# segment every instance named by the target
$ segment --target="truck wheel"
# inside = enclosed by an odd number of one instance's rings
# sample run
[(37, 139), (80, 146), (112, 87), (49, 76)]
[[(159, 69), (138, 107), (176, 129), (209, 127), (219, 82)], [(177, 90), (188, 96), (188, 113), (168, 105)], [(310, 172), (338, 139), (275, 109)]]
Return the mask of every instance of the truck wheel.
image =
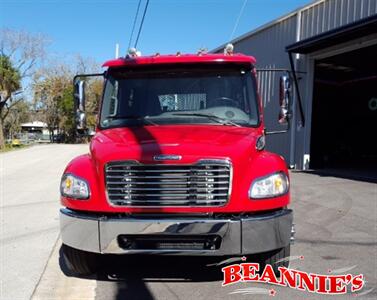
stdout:
[(98, 267), (97, 254), (75, 249), (64, 244), (62, 246), (63, 258), (65, 265), (71, 273), (78, 275), (90, 275), (96, 272)]
[[(290, 244), (286, 245), (288, 246), (278, 249), (259, 254), (258, 256), (258, 260), (260, 264), (260, 268), (261, 272), (262, 272), (267, 264), (271, 265), (276, 276), (279, 277), (280, 273), (278, 269), (279, 267), (283, 267), (288, 268), (289, 266), (289, 261), (288, 257), (290, 256)], [(278, 261), (284, 258), (288, 259), (283, 261), (279, 262)]]

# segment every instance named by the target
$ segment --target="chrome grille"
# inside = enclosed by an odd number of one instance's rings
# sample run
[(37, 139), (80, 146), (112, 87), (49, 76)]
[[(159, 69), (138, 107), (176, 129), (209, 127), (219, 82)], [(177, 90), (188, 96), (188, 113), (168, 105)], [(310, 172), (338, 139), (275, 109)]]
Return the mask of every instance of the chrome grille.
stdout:
[(108, 201), (113, 205), (126, 206), (197, 206), (219, 206), (223, 205), (228, 201), (231, 185), (231, 165), (228, 161), (222, 160), (201, 160), (197, 164), (189, 165), (170, 165), (166, 164), (144, 165), (133, 161), (113, 162), (108, 163), (105, 168), (105, 175)]

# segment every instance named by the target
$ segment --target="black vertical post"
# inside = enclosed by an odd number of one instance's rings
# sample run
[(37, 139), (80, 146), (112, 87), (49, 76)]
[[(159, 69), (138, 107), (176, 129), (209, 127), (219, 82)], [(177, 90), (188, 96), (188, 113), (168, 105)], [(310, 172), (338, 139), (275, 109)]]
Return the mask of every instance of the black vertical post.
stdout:
[(303, 128), (305, 125), (305, 116), (303, 110), (302, 100), (301, 95), (299, 90), (298, 81), (296, 74), (295, 68), (292, 55), (292, 52), (288, 52), (290, 64), (293, 76), (295, 89), (297, 96), (299, 106), (300, 116)]

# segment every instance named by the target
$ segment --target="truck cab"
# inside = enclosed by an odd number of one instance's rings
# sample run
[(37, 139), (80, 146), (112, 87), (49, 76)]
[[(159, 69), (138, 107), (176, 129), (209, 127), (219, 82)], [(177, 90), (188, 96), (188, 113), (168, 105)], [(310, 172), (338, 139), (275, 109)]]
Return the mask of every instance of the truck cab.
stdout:
[[(288, 209), (290, 200), (288, 171), (283, 157), (265, 150), (265, 132), (261, 100), (258, 93), (254, 58), (228, 51), (223, 54), (168, 55), (139, 56), (135, 54), (105, 62), (104, 87), (95, 133), (90, 143), (90, 152), (72, 160), (65, 169), (61, 182), (61, 203), (60, 218), (64, 260), (71, 271), (81, 276), (96, 272), (100, 255), (119, 254), (226, 256), (253, 256), (276, 268), (288, 262), (273, 263), (289, 255), (292, 232), (292, 210)], [(82, 81), (77, 81), (76, 101), (82, 103)], [(282, 107), (282, 113), (287, 115), (286, 102)], [(85, 119), (81, 111), (80, 124)]]

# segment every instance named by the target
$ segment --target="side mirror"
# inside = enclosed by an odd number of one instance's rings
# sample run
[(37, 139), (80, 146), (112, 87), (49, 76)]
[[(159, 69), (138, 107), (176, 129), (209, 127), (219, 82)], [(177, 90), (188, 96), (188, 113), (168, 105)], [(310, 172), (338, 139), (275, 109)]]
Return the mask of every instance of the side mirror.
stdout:
[(85, 81), (79, 80), (77, 80), (74, 84), (74, 98), (75, 116), (76, 126), (77, 130), (82, 130), (86, 129), (86, 124), (85, 103)]
[(285, 75), (280, 77), (279, 90), (279, 101), (280, 109), (278, 122), (281, 124), (285, 124), (289, 122), (290, 114), (290, 106), (291, 88), (290, 79), (288, 75)]

